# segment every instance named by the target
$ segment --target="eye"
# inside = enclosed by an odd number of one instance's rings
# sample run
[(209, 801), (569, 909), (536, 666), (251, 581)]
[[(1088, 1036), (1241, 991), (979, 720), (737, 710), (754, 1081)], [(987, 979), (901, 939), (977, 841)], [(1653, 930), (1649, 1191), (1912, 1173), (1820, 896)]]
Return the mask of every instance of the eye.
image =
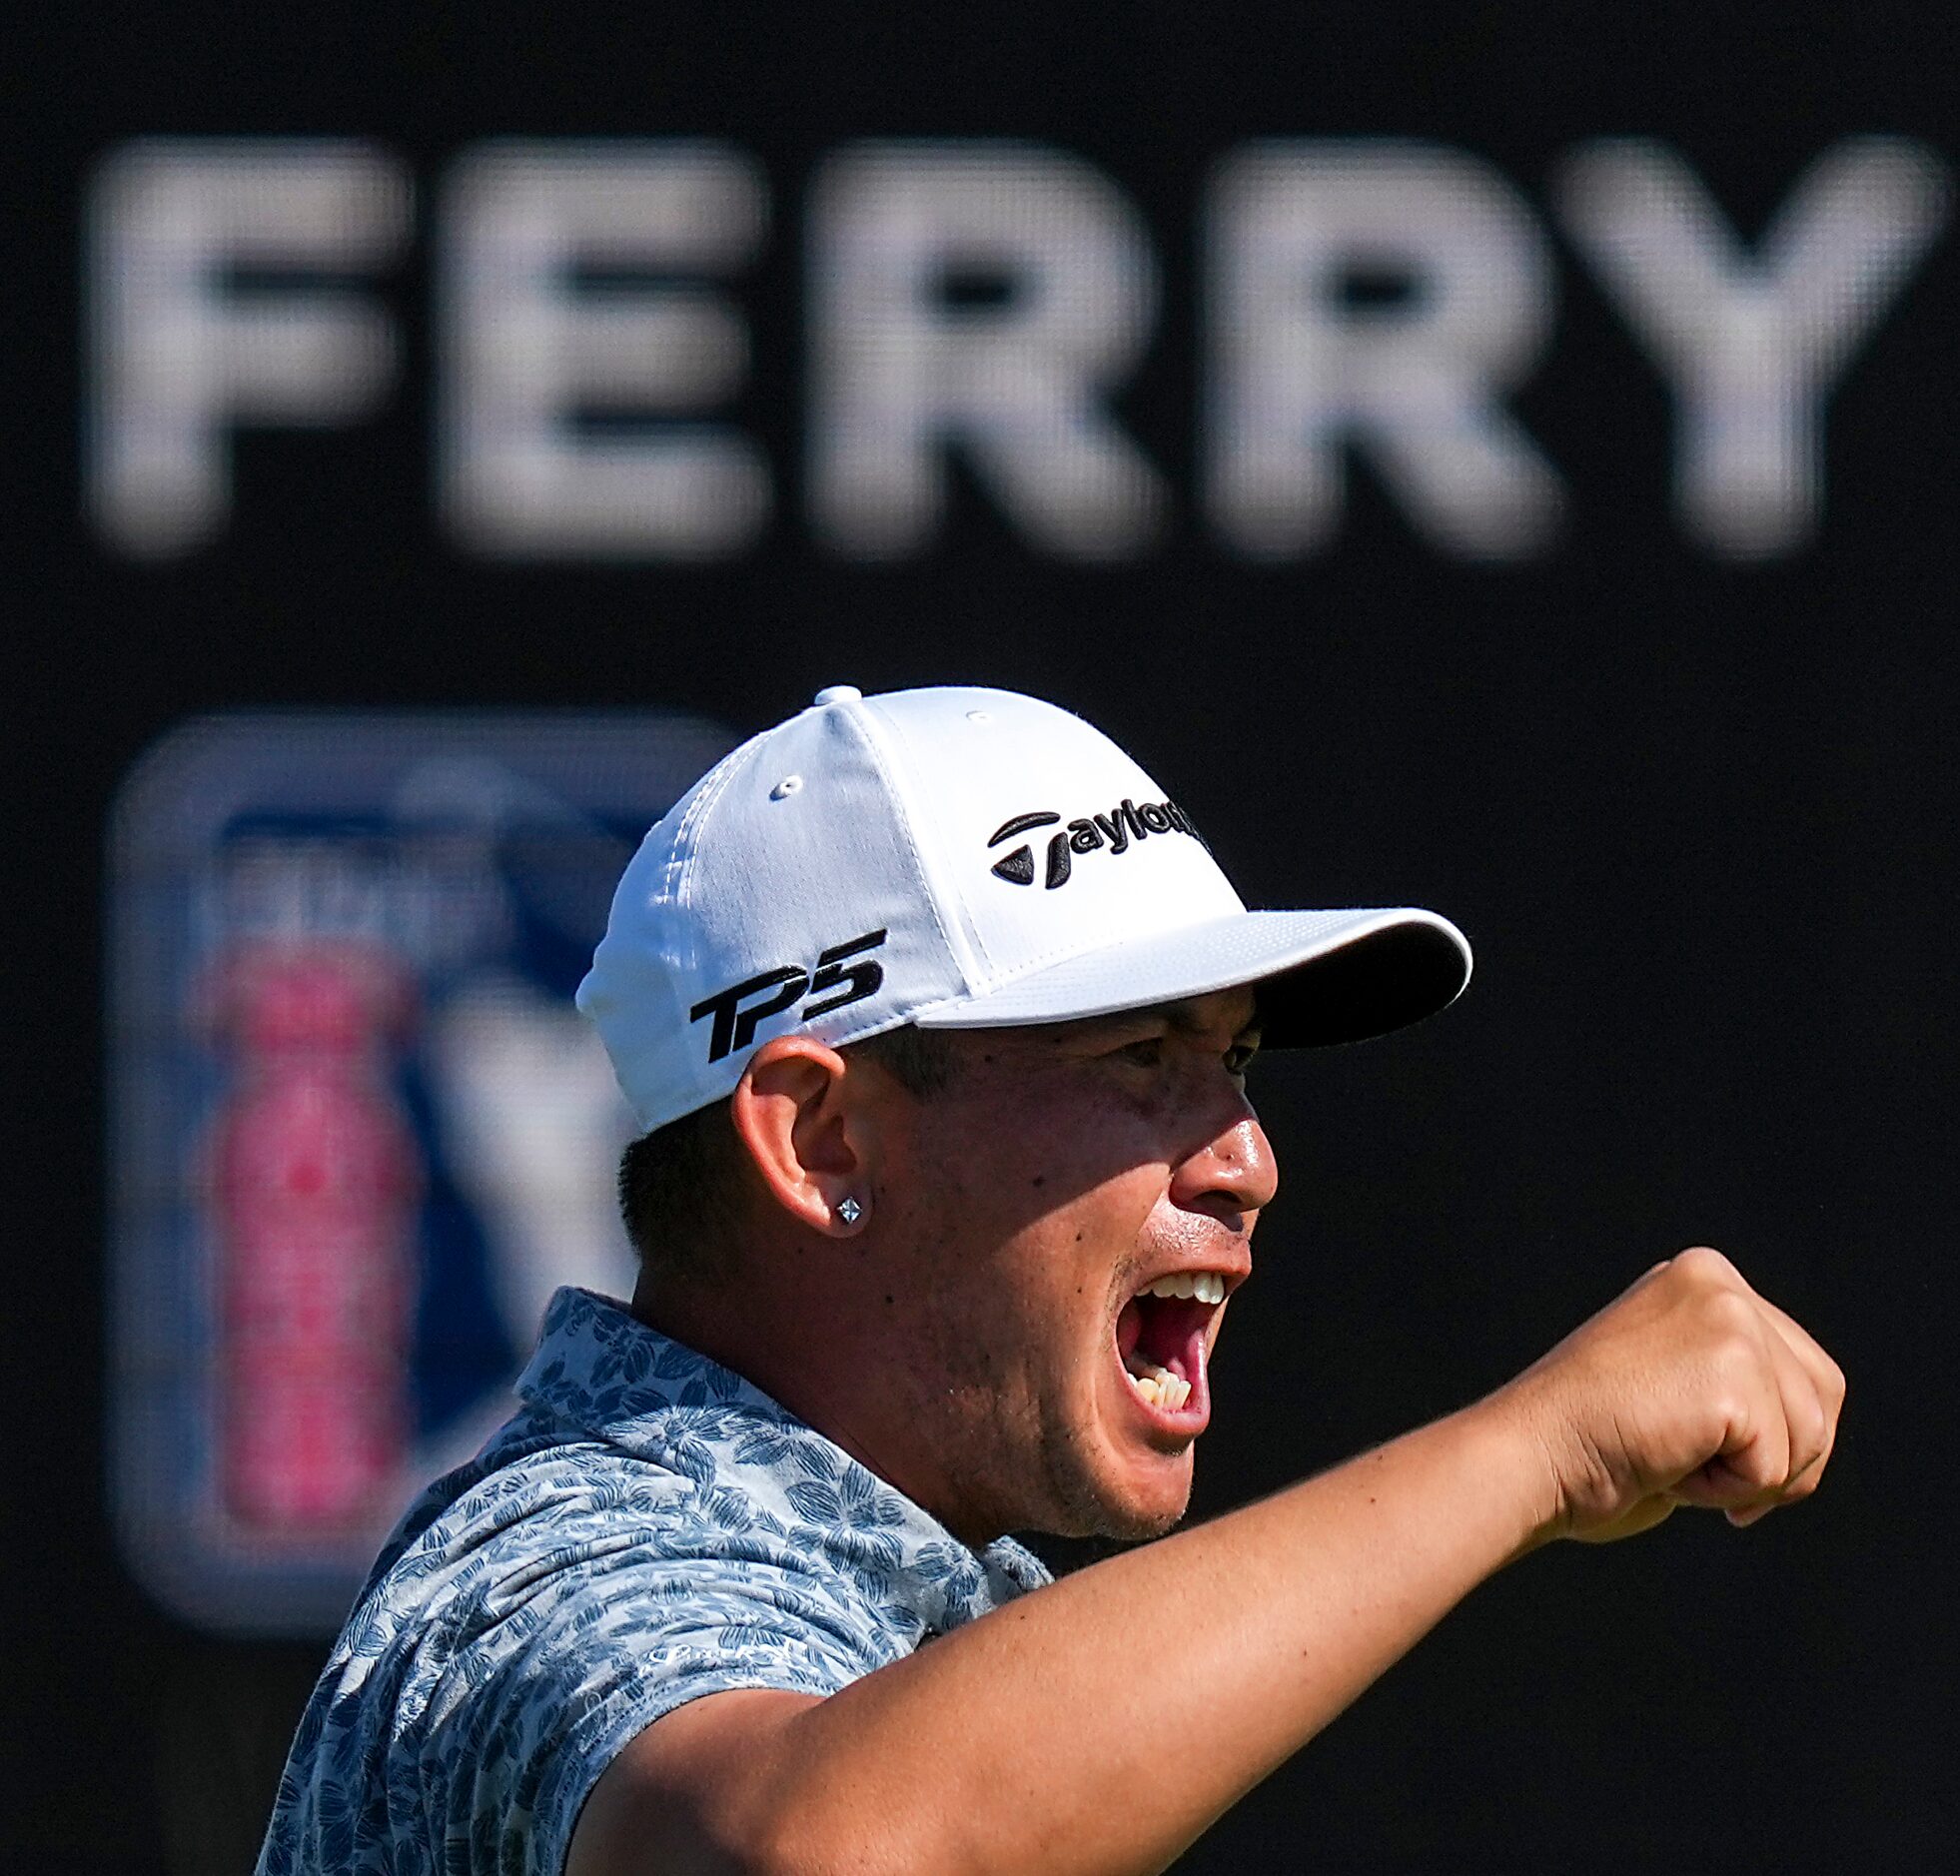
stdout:
[(1258, 1042), (1236, 1044), (1226, 1052), (1224, 1059), (1229, 1073), (1237, 1077), (1244, 1077), (1258, 1053)]
[(1153, 1036), (1128, 1043), (1114, 1052), (1121, 1059), (1134, 1065), (1147, 1068), (1161, 1067), (1164, 1056), (1164, 1037)]

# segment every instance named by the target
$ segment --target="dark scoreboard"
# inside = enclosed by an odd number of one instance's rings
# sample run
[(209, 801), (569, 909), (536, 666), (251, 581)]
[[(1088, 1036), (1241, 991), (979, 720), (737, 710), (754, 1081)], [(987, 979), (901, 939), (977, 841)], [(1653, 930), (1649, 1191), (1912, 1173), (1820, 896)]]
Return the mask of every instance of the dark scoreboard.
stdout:
[(247, 1864), (307, 1681), (388, 1506), (489, 1422), (542, 1285), (617, 1260), (604, 1168), (622, 1122), (562, 1006), (616, 862), (698, 765), (830, 683), (994, 682), (1054, 697), (1127, 743), (1193, 817), (1253, 905), (1433, 904), (1469, 932), (1478, 970), (1459, 1006), (1391, 1041), (1267, 1064), (1256, 1089), (1284, 1180), (1221, 1362), (1196, 1513), (1237, 1503), (1493, 1387), (1662, 1255), (1711, 1241), (1839, 1356), (1851, 1398), (1828, 1488), (1747, 1534), (1686, 1516), (1632, 1545), (1541, 1554), (1493, 1582), (1184, 1860), (1190, 1870), (1895, 1867), (1954, 1834), (1936, 1717), (1952, 1674), (1953, 1221), (1956, 601), (1960, 44), (1938, 9), (1359, 5), (314, 9), (294, 17), (192, 2), (56, 22), (16, 64), (18, 266), (9, 341), (17, 573), (10, 592), (9, 1359), (16, 1408), (5, 1581), (9, 1863), (52, 1871), (205, 1871)]
[[(1668, 403), (1668, 470), (1646, 494), (1714, 559), (1786, 559), (1810, 544), (1826, 502), (1826, 410), (1946, 228), (1953, 176), (1938, 147), (1866, 133), (1808, 150), (1761, 228), (1738, 229), (1684, 150), (1657, 137), (1596, 137), (1552, 154), (1542, 205), (1478, 151), (1396, 135), (1256, 137), (1209, 152), (1182, 178), (1191, 224), (1160, 229), (1112, 169), (1048, 141), (999, 137), (864, 138), (809, 152), (801, 187), (776, 188), (757, 151), (719, 137), (494, 138), (444, 154), (426, 181), (398, 148), (353, 138), (141, 138), (105, 151), (89, 180), (86, 504), (106, 551), (168, 561), (226, 545), (235, 523), (240, 430), (367, 430), (398, 404), (423, 427), (424, 521), (459, 552), (499, 561), (652, 565), (727, 561), (767, 549), (773, 525), (848, 563), (930, 558), (944, 545), (953, 460), (1020, 547), (1042, 560), (1122, 566), (1210, 540), (1224, 556), (1285, 565), (1339, 549), (1351, 462), (1366, 465), (1408, 529), (1443, 559), (1533, 563), (1586, 532), (1584, 461), (1562, 469), (1510, 406), (1555, 345), (1564, 266), (1602, 298), (1637, 356), (1584, 363), (1658, 387)], [(754, 275), (777, 249), (789, 260), (794, 353), (772, 362), (795, 386), (777, 425), (795, 438), (797, 474), (739, 418), (757, 347)], [(1188, 431), (1120, 414), (1153, 347), (1191, 392)], [(1165, 247), (1192, 250), (1188, 305), (1165, 308)], [(427, 329), (426, 376), (405, 372), (406, 331)]]

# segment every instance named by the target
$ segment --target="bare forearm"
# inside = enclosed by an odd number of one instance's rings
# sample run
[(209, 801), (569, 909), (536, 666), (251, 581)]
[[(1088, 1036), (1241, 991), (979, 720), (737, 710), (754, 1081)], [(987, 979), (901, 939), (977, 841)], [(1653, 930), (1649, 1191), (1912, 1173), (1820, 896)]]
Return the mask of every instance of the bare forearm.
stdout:
[(1481, 1407), (1458, 1414), (1239, 1512), (1075, 1574), (792, 1716), (749, 1790), (777, 1864), (787, 1869), (1036, 1870), (1069, 1876), (1161, 1869), (1229, 1805), (1318, 1732), (1478, 1582), (1531, 1541), (1543, 1513), (1541, 1465), (1502, 1414)]
[(1486, 1574), (1553, 1532), (1604, 1542), (1648, 1528), (1677, 1503), (1710, 1505), (1740, 1524), (1809, 1496), (1829, 1459), (1845, 1395), (1844, 1375), (1800, 1325), (1756, 1294), (1722, 1256), (1702, 1246), (1659, 1265), (1490, 1400), (1234, 1515), (1085, 1571), (993, 1614), (827, 1698), (760, 1690), (713, 1695), (666, 1717), (634, 1741), (600, 1780), (580, 1822), (566, 1876), (729, 1869), (792, 1873), (1028, 1870), (1048, 1876), (1120, 1876), (1163, 1868), (1221, 1811), (1317, 1732)]

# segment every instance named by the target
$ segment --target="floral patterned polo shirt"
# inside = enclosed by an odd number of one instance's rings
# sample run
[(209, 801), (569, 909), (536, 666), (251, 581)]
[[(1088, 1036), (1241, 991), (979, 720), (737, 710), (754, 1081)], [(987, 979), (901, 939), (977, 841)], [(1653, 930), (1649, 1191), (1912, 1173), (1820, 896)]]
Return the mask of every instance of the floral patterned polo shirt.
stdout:
[(617, 1303), (566, 1288), (548, 1306), (537, 1351), (517, 1385), (522, 1407), (474, 1460), (436, 1483), (413, 1505), (383, 1551), (316, 1688), (291, 1751), (258, 1872), (273, 1876), (558, 1876), (580, 1805), (606, 1764), (635, 1733), (689, 1699), (727, 1688), (779, 1688), (825, 1695), (1048, 1579), (1042, 1564), (1009, 1539), (975, 1553), (904, 1496), (736, 1375), (639, 1323)]

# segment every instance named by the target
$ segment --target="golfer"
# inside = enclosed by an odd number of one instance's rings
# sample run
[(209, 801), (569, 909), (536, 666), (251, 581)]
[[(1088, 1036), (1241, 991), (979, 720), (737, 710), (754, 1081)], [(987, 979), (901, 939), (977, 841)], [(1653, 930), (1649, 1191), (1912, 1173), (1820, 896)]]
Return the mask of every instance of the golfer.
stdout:
[[(1673, 1256), (1496, 1394), (1321, 1475), (1177, 1535), (1211, 1408), (1209, 1365), (1279, 1173), (1245, 1088), (1255, 1051), (1367, 1039), (1447, 1005), (1468, 980), (1469, 948), (1450, 922), (1419, 909), (1247, 912), (1186, 812), (1108, 738), (1058, 707), (1000, 690), (939, 688), (873, 697), (844, 686), (728, 755), (652, 830), (625, 874), (580, 998), (646, 1131), (624, 1156), (620, 1193), (642, 1270), (630, 1305), (564, 1290), (551, 1302), (510, 1422), (406, 1514), (351, 1615), (299, 1729), (260, 1866), (265, 1875), (557, 1876), (762, 1872), (815, 1876), (1083, 1875), (1162, 1870), (1237, 1798), (1305, 1744), (1480, 1580), (1549, 1539), (1624, 1537), (1689, 1503), (1746, 1523), (1813, 1490), (1830, 1454), (1844, 1381), (1820, 1347), (1711, 1249)], [(1011, 1531), (1154, 1539), (1053, 1584)]]

